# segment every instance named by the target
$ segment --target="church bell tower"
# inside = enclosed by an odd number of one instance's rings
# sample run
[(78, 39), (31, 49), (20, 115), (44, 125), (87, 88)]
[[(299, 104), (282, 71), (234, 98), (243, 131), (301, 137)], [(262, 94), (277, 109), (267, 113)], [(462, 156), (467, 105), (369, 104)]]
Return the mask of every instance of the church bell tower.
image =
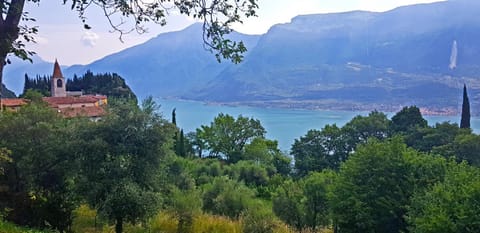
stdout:
[(51, 96), (54, 97), (65, 97), (67, 96), (66, 91), (66, 83), (61, 71), (60, 67), (56, 59), (55, 61), (53, 75), (51, 79)]

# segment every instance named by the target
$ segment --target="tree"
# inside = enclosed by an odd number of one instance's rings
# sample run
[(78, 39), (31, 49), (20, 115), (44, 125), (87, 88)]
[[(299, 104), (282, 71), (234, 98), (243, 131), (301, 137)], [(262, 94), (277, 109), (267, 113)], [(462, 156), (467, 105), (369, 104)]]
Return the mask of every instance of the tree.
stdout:
[[(86, 94), (101, 94), (106, 95), (110, 98), (120, 98), (129, 99), (137, 101), (137, 97), (126, 83), (122, 77), (115, 73), (106, 73), (102, 74), (100, 73), (94, 74), (90, 71), (87, 71), (83, 76), (79, 77), (75, 75), (72, 80), (67, 80), (66, 87), (68, 91), (80, 91)], [(50, 89), (50, 77), (44, 77), (43, 86), (36, 88), (41, 88), (42, 92), (49, 93), (46, 89)]]
[(436, 123), (434, 127), (429, 127), (417, 128), (408, 132), (404, 134), (405, 143), (409, 146), (423, 152), (430, 152), (438, 148), (453, 142), (456, 136), (464, 132), (466, 130), (460, 130), (457, 123), (442, 122), (444, 123)]
[(458, 162), (465, 161), (470, 165), (480, 167), (480, 135), (473, 134), (470, 132), (456, 135), (453, 141), (445, 145), (438, 147), (433, 150), (433, 153), (436, 153), (448, 158), (456, 158)]
[(347, 138), (347, 145), (350, 152), (354, 151), (356, 146), (361, 143), (366, 143), (369, 138), (384, 139), (389, 136), (389, 128), (390, 122), (385, 114), (376, 110), (369, 113), (368, 116), (356, 116), (341, 129)]
[[(183, 129), (182, 128), (178, 134), (178, 132), (177, 130), (174, 144), (175, 148), (175, 151), (178, 156), (185, 157), (187, 156), (187, 151), (186, 147), (187, 147), (185, 139), (185, 137)], [(189, 150), (188, 152), (190, 152)]]
[(335, 125), (326, 125), (321, 131), (315, 130), (311, 130), (303, 137), (295, 141), (292, 146), (291, 153), (295, 159), (295, 163), (296, 173), (302, 177), (312, 171), (320, 171), (324, 169), (338, 169), (341, 163), (347, 159), (350, 153), (354, 152), (357, 145), (367, 142), (368, 138), (384, 139), (389, 136), (389, 128), (390, 122), (384, 113), (373, 111), (367, 116), (356, 116), (343, 127), (339, 128)]
[(304, 207), (301, 203), (304, 197), (302, 184), (299, 182), (295, 182), (291, 180), (287, 180), (278, 187), (272, 201), (273, 203), (273, 210), (276, 215), (282, 220), (289, 225), (295, 227), (296, 229), (300, 229), (304, 228)]
[(416, 233), (449, 233), (462, 232), (469, 233), (480, 232), (480, 206), (477, 201), (480, 200), (480, 169), (469, 166), (465, 163), (452, 165), (448, 168), (445, 176), (445, 180), (437, 183), (425, 192), (416, 192), (412, 199), (412, 203), (409, 208), (407, 219), (410, 225), (409, 232)]
[(262, 138), (254, 138), (251, 143), (245, 146), (244, 154), (242, 157), (243, 160), (250, 160), (254, 161), (258, 164), (261, 164), (267, 166), (273, 166), (277, 172), (283, 175), (287, 175), (290, 174), (291, 168), (291, 159), (282, 153), (278, 147), (278, 142), (274, 140), (270, 140)]
[(247, 118), (240, 115), (237, 119), (227, 114), (222, 114), (222, 113), (217, 116), (209, 126), (202, 125), (200, 129), (197, 129), (197, 133), (198, 141), (205, 141), (206, 149), (210, 151), (210, 156), (217, 157), (223, 157), (230, 162), (236, 162), (240, 160), (243, 153), (245, 145), (256, 138), (264, 138), (266, 132), (259, 120), (256, 120), (252, 118)]
[(197, 136), (197, 132), (190, 132), (186, 134), (185, 138), (188, 145), (188, 149), (191, 149), (192, 154), (196, 155), (199, 157), (197, 158), (202, 158), (203, 154), (203, 152), (206, 148), (206, 142), (202, 139)]
[(295, 182), (291, 180), (287, 180), (277, 188), (276, 192), (273, 199), (273, 209), (279, 218), (289, 225), (294, 227), (299, 230), (306, 229), (310, 229), (314, 231), (321, 227), (327, 226), (331, 225), (330, 216), (329, 197), (331, 188), (335, 178), (335, 173), (329, 169), (321, 172), (312, 172), (307, 176)]
[[(147, 1), (137, 0), (126, 1), (110, 0), (95, 0), (91, 1), (79, 0), (63, 0), (63, 4), (70, 4), (72, 10), (77, 11), (86, 29), (90, 28), (85, 15), (89, 8), (98, 7), (104, 12), (107, 19), (113, 29), (120, 34), (120, 40), (123, 34), (134, 31), (141, 33), (146, 31), (145, 24), (149, 22), (165, 25), (168, 14), (174, 11), (191, 16), (196, 19), (203, 21), (203, 36), (205, 47), (211, 51), (215, 51), (217, 59), (229, 59), (235, 63), (240, 62), (246, 49), (242, 42), (236, 42), (223, 37), (232, 31), (230, 27), (233, 23), (242, 22), (242, 16), (248, 17), (255, 16), (258, 7), (257, 0), (221, 0), (217, 1), (189, 0), (176, 1), (162, 0)], [(11, 53), (25, 60), (32, 60), (28, 57), (34, 53), (25, 49), (25, 42), (34, 40), (33, 34), (37, 32), (37, 27), (31, 28), (20, 24), (19, 22), (32, 20), (24, 10), (25, 4), (29, 2), (38, 4), (41, 0), (0, 0), (0, 84), (3, 84), (3, 68), (9, 61), (6, 56)], [(127, 25), (123, 18), (131, 18), (133, 26)]]
[(420, 111), (418, 107), (414, 106), (409, 106), (411, 107), (405, 107), (400, 111), (393, 116), (391, 120), (392, 121), (391, 128), (392, 132), (395, 133), (405, 133), (412, 130), (416, 127), (422, 128), (423, 127), (427, 127), (428, 125), (427, 121), (423, 118)]
[(358, 147), (356, 151), (341, 167), (332, 189), (331, 203), (333, 218), (341, 232), (374, 232), (397, 233), (406, 230), (406, 224), (403, 218), (406, 212), (406, 207), (409, 203), (409, 199), (414, 190), (414, 186), (413, 181), (410, 176), (411, 172), (407, 163), (405, 157), (418, 153), (408, 148), (397, 138), (383, 143), (371, 139), (367, 144)]
[(81, 162), (81, 178), (79, 182), (79, 192), (83, 194), (90, 205), (96, 209), (104, 217), (115, 222), (117, 233), (122, 232), (124, 222), (136, 222), (144, 219), (156, 213), (161, 203), (160, 188), (160, 166), (164, 157), (173, 154), (172, 147), (174, 130), (174, 126), (161, 117), (157, 112), (157, 106), (151, 97), (143, 102), (141, 109), (134, 105), (118, 105), (100, 122), (92, 123), (81, 132), (84, 146)]
[(309, 130), (306, 135), (301, 137), (300, 139), (295, 139), (293, 146), (292, 144), (291, 155), (294, 157), (295, 163), (296, 174), (300, 176), (304, 176), (313, 171), (320, 171), (324, 169), (337, 169), (342, 161), (346, 160), (348, 153), (342, 130), (335, 125), (326, 125), (321, 131), (317, 130)]
[(343, 163), (332, 185), (329, 200), (333, 221), (339, 231), (343, 233), (354, 232), (390, 232), (394, 233), (407, 232), (408, 226), (405, 216), (410, 206), (416, 205), (410, 202), (414, 194), (420, 194), (445, 178), (445, 170), (453, 163), (439, 156), (421, 154), (408, 147), (402, 142), (400, 137), (395, 137), (383, 142), (376, 140), (371, 140), (365, 144), (358, 147), (355, 153), (351, 155), (347, 161)]
[(172, 111), (172, 124), (174, 124), (176, 126), (177, 125), (176, 120), (176, 109), (175, 107)]
[(328, 198), (330, 194), (331, 190), (330, 190), (334, 182), (336, 174), (332, 171), (326, 170), (320, 173), (312, 173), (307, 176), (304, 180), (304, 186), (303, 191), (305, 198), (304, 204), (305, 214), (305, 222), (308, 227), (312, 229), (316, 229), (320, 227), (331, 225), (330, 216), (330, 208)]
[(464, 84), (463, 95), (462, 111), (461, 115), (461, 119), (460, 128), (470, 128), (470, 110), (469, 97), (468, 99), (466, 84)]
[(74, 181), (77, 176), (78, 167), (76, 162), (81, 149), (77, 143), (77, 130), (85, 126), (82, 119), (76, 119), (68, 120), (63, 118), (50, 108), (40, 104), (32, 103), (22, 107), (17, 113), (5, 113), (0, 115), (0, 139), (0, 148), (8, 148), (7, 152), (2, 149), (2, 153), (9, 152), (1, 160), (3, 173), (0, 180), (0, 184), (3, 188), (0, 192), (2, 198), (0, 202), (1, 209), (10, 209), (4, 217), (8, 220), (18, 224), (46, 228), (53, 228), (61, 232), (68, 231), (73, 219), (73, 211), (77, 203), (77, 196), (74, 191)]

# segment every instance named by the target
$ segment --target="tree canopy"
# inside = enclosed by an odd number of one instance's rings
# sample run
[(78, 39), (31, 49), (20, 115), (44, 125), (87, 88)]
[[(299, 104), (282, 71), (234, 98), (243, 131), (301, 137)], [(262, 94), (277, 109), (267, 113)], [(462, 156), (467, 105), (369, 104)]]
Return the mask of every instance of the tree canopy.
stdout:
[(235, 119), (235, 118), (227, 114), (219, 114), (213, 121), (210, 126), (202, 125), (200, 129), (197, 129), (197, 137), (206, 144), (206, 149), (210, 150), (210, 156), (217, 157), (222, 157), (231, 162), (235, 162), (239, 160), (246, 144), (251, 142), (254, 138), (264, 138), (266, 132), (259, 120), (254, 119), (241, 116)]

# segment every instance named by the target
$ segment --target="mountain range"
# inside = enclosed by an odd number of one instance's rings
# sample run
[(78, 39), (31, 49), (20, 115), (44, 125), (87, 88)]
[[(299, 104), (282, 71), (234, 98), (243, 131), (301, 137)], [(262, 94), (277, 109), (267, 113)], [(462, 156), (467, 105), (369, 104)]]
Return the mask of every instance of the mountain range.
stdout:
[[(150, 96), (166, 98), (177, 98), (231, 104), (321, 109), (374, 110), (394, 111), (406, 105), (416, 105), (432, 112), (453, 114), (460, 109), (463, 83), (467, 83), (473, 113), (480, 114), (480, 36), (480, 1), (466, 0), (451, 0), (442, 2), (401, 7), (382, 13), (359, 11), (340, 13), (305, 15), (295, 17), (289, 23), (274, 25), (264, 35), (249, 35), (233, 32), (230, 39), (243, 41), (249, 49), (242, 64), (234, 65), (227, 62), (218, 63), (213, 55), (204, 49), (201, 37), (201, 25), (195, 24), (180, 31), (162, 34), (144, 43), (113, 54), (87, 65), (76, 65), (64, 69), (65, 76), (82, 75), (85, 71), (119, 73), (139, 97)], [(9, 83), (9, 76), (22, 74), (20, 65), (14, 69), (7, 67), (6, 76), (6, 85), (18, 92), (15, 85)], [(46, 73), (40, 73), (48, 63), (41, 61), (31, 67), (22, 69), (41, 74), (50, 74), (51, 64)]]

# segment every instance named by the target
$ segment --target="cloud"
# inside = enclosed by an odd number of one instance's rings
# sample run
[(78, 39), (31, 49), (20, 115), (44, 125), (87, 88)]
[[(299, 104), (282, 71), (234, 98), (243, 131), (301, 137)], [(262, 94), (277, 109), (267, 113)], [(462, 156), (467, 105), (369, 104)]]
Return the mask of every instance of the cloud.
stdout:
[(85, 31), (81, 38), (82, 43), (86, 46), (90, 47), (94, 47), (95, 46), (97, 42), (100, 37), (95, 33), (91, 31)]

